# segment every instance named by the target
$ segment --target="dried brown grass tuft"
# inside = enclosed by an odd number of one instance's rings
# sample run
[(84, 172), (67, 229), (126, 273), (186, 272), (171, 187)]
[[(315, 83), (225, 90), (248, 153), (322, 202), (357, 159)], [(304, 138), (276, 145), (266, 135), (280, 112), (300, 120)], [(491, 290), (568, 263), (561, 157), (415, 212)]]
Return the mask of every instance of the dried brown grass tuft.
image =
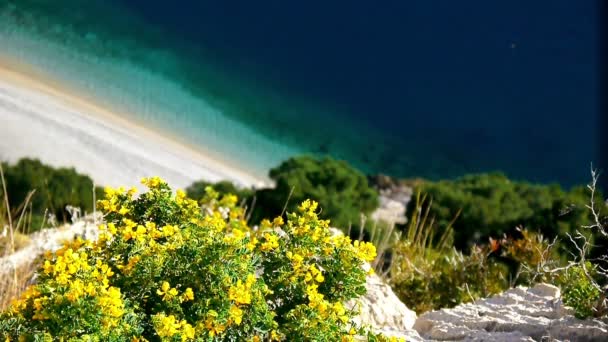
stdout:
[(29, 244), (30, 240), (27, 234), (30, 230), (29, 224), (31, 221), (31, 209), (30, 200), (35, 191), (30, 192), (23, 203), (16, 208), (16, 210), (11, 210), (4, 175), (4, 171), (0, 162), (0, 176), (2, 196), (2, 205), (0, 205), (0, 311), (4, 311), (17, 296), (26, 288), (34, 273), (36, 265), (32, 263), (26, 263), (19, 265), (14, 265), (7, 257)]

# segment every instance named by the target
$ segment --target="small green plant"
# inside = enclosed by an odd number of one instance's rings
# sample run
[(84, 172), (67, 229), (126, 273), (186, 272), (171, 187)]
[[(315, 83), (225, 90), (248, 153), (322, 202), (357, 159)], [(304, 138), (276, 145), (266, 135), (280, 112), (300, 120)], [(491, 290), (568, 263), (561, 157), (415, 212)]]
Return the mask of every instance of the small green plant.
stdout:
[(0, 335), (9, 340), (43, 340), (47, 339), (109, 341), (191, 341), (234, 340), (352, 341), (355, 335), (362, 335), (373, 341), (387, 340), (352, 322), (356, 310), (342, 304), (364, 294), (367, 272), (362, 265), (374, 259), (376, 252), (373, 244), (355, 241), (344, 235), (331, 236), (327, 222), (318, 218), (318, 203), (307, 200), (302, 202), (296, 212), (288, 213), (286, 223), (282, 217), (262, 221), (257, 231), (248, 227), (235, 195), (220, 196), (208, 187), (201, 206), (179, 190), (175, 196), (165, 182), (155, 177), (142, 181), (150, 190), (134, 199), (135, 190), (106, 189), (106, 198), (98, 203), (105, 214), (106, 223), (100, 226), (100, 236), (96, 242), (75, 240), (54, 253), (47, 253), (39, 269), (37, 283), (28, 288), (0, 318)]
[(595, 266), (587, 261), (586, 270), (581, 267), (575, 266), (567, 269), (557, 275), (556, 281), (562, 292), (562, 299), (564, 304), (573, 308), (575, 317), (582, 319), (595, 316), (600, 312), (599, 307), (601, 303), (601, 291), (594, 286), (585, 272), (592, 271), (591, 277), (596, 276), (595, 271)]

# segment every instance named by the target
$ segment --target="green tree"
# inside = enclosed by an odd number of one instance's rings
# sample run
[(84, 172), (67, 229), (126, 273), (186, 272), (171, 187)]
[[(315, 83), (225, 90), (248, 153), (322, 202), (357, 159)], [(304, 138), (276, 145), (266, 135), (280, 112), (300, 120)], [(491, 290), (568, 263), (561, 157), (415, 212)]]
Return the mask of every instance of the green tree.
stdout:
[(378, 205), (378, 194), (368, 183), (366, 176), (343, 161), (336, 160), (328, 157), (319, 159), (309, 156), (301, 156), (289, 159), (270, 171), (269, 175), (276, 183), (276, 187), (272, 189), (264, 189), (256, 192), (257, 202), (252, 218), (255, 222), (264, 217), (271, 217), (280, 215), (285, 206), (286, 212), (296, 212), (297, 204), (308, 198), (318, 200), (322, 211), (320, 216), (331, 220), (331, 225), (345, 229), (360, 222), (360, 214), (370, 214)]
[[(23, 203), (31, 190), (36, 190), (30, 202), (34, 218), (31, 229), (35, 230), (41, 228), (40, 224), (45, 211), (54, 214), (59, 221), (70, 221), (70, 215), (65, 209), (68, 204), (90, 213), (93, 209), (93, 182), (90, 177), (80, 174), (73, 168), (54, 168), (44, 164), (36, 159), (25, 158), (12, 165), (3, 162), (8, 196), (13, 208), (16, 208)], [(99, 199), (103, 192), (98, 186), (95, 190)]]
[[(588, 195), (583, 187), (576, 187), (566, 193), (559, 185), (541, 185), (509, 180), (503, 173), (489, 173), (464, 176), (455, 180), (444, 180), (436, 182), (426, 181), (419, 183), (415, 190), (429, 195), (434, 200), (429, 214), (436, 219), (439, 227), (445, 227), (455, 216), (458, 210), (463, 210), (453, 225), (455, 232), (455, 246), (463, 251), (472, 244), (485, 240), (490, 236), (496, 237), (506, 233), (513, 233), (517, 226), (522, 225), (534, 231), (538, 231), (547, 237), (563, 236), (567, 232), (571, 232), (590, 221), (586, 206)], [(408, 212), (412, 211), (414, 203), (409, 203)]]

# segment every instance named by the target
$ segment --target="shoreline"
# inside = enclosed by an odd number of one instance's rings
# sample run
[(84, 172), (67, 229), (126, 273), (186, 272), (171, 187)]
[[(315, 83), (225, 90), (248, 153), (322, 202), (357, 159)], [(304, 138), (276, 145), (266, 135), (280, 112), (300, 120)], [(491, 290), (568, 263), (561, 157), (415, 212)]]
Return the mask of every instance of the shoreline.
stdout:
[[(78, 119), (83, 119), (90, 126), (103, 127), (99, 132), (86, 131), (86, 127), (80, 126), (74, 121), (63, 126), (69, 126), (70, 130), (95, 136), (104, 131), (109, 131), (131, 142), (140, 143), (137, 147), (139, 156), (183, 175), (181, 178), (198, 179), (213, 181), (224, 179), (233, 181), (243, 186), (263, 187), (272, 184), (268, 178), (245, 171), (245, 167), (235, 165), (235, 161), (223, 160), (213, 155), (222, 153), (208, 151), (202, 147), (186, 143), (166, 132), (161, 132), (134, 120), (126, 119), (127, 116), (98, 105), (88, 96), (82, 95), (77, 92), (62, 86), (60, 81), (40, 74), (40, 72), (23, 64), (1, 56), (0, 61), (0, 82), (5, 89), (12, 87), (18, 94), (36, 98), (44, 107), (45, 103), (56, 109), (56, 115), (70, 115), (60, 112), (62, 108)], [(101, 176), (89, 171), (85, 172), (97, 182), (110, 185), (116, 183), (112, 180), (101, 180)], [(86, 167), (79, 167), (77, 158), (73, 158), (71, 165), (60, 166), (73, 166), (82, 173)], [(44, 157), (34, 149), (30, 155), (21, 156), (38, 158), (45, 162)], [(174, 164), (175, 158), (192, 165), (184, 165), (178, 170)], [(170, 176), (168, 181), (171, 186), (184, 186), (184, 179), (172, 183)], [(163, 161), (157, 154), (161, 150), (167, 158)], [(122, 152), (114, 149), (106, 152), (110, 154)], [(192, 170), (193, 174), (188, 174), (188, 169)], [(25, 139), (37, 139), (29, 136)], [(71, 137), (63, 137), (69, 141)]]

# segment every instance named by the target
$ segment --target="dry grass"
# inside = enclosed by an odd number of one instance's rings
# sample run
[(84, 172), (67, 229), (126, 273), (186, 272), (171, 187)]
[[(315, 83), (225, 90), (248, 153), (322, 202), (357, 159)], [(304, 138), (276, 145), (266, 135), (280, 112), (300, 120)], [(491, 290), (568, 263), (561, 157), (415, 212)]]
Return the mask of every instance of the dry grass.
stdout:
[(27, 287), (28, 283), (32, 278), (36, 265), (29, 263), (18, 265), (13, 265), (9, 262), (5, 258), (16, 251), (26, 246), (30, 241), (27, 235), (29, 231), (29, 223), (31, 219), (31, 212), (30, 199), (34, 192), (30, 192), (23, 203), (14, 210), (11, 209), (7, 192), (2, 165), (0, 164), (1, 197), (2, 203), (0, 206), (0, 311), (4, 311), (17, 296)]
[[(453, 230), (452, 225), (460, 214), (459, 210), (451, 222), (445, 229), (437, 241), (435, 238), (436, 229), (434, 219), (428, 215), (433, 201), (418, 193), (414, 199), (416, 204), (413, 212), (409, 214), (408, 225), (405, 231), (405, 234), (396, 228), (394, 222), (372, 221), (370, 232), (370, 241), (376, 246), (377, 252), (377, 256), (371, 265), (379, 276), (388, 280), (391, 266), (393, 249), (398, 243), (406, 243), (410, 246), (416, 257), (425, 257), (429, 251), (444, 251), (452, 248), (453, 242)], [(361, 227), (366, 226), (366, 217), (362, 216)], [(363, 238), (362, 234), (359, 239)]]
[(14, 248), (15, 252), (20, 250), (31, 242), (29, 235), (18, 232), (14, 232), (12, 241), (9, 235), (5, 236), (0, 235), (0, 257), (10, 254)]

